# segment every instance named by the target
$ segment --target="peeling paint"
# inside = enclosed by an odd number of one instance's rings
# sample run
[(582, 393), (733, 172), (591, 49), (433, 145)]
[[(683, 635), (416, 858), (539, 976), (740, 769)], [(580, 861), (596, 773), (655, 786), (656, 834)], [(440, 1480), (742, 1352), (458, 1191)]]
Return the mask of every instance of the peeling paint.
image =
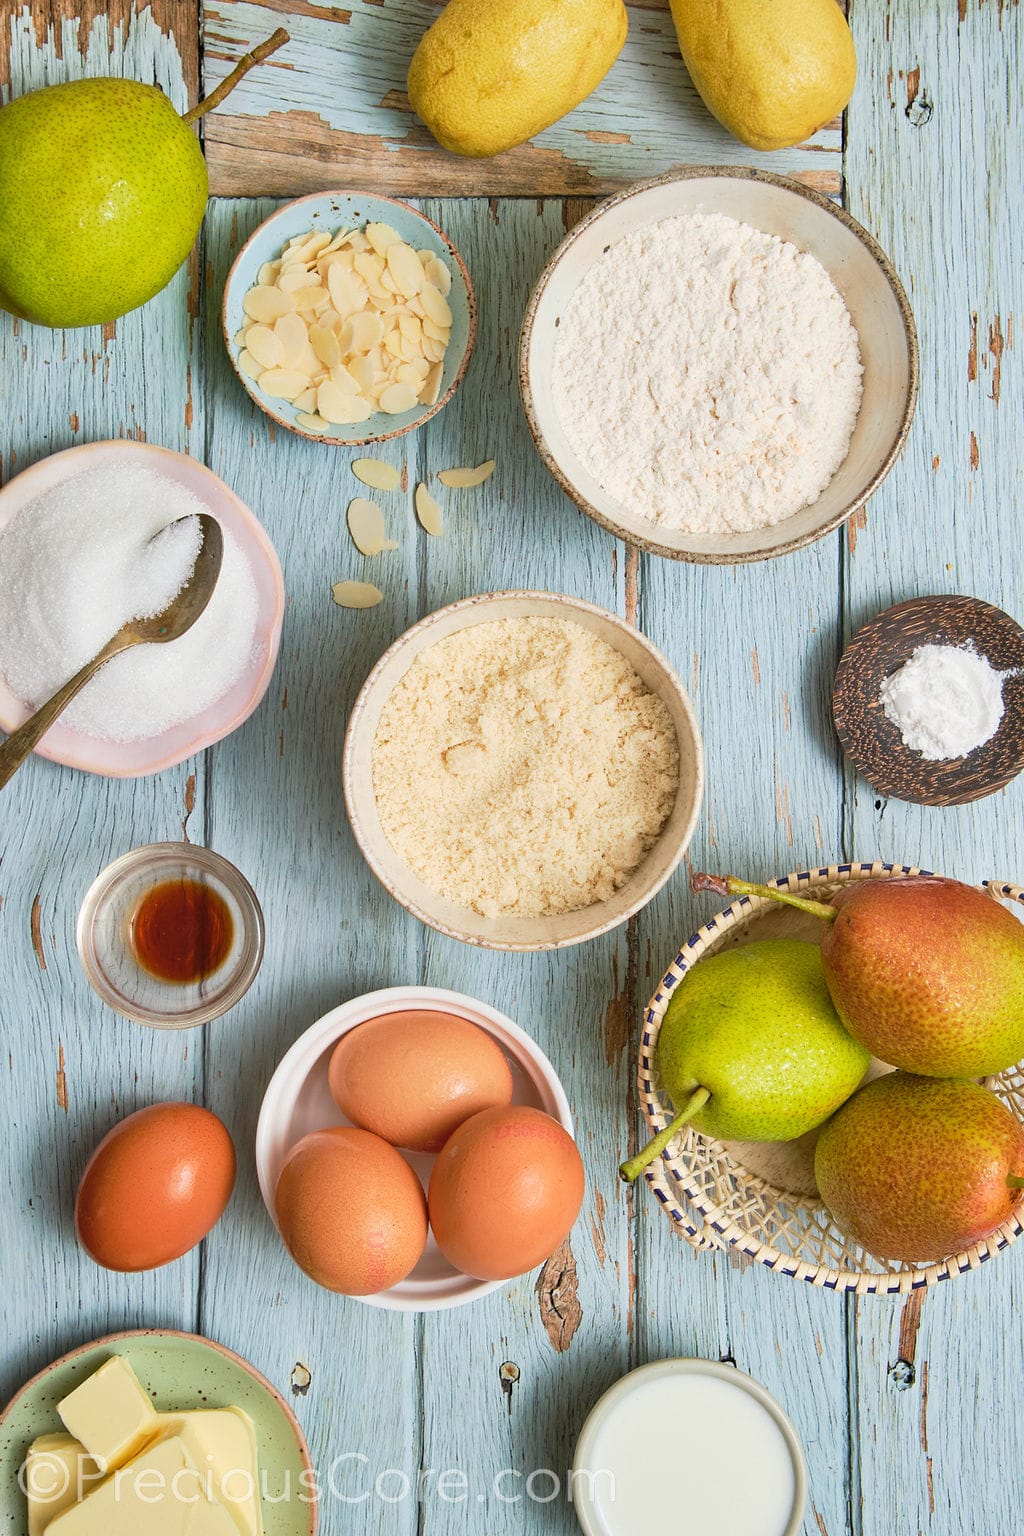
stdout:
[(65, 1055), (62, 1042), (58, 1039), (58, 1067), (56, 1078), (57, 1101), (60, 1108), (67, 1115), (69, 1104), (66, 1070)]
[(45, 972), (47, 967), (43, 946), (41, 931), (41, 895), (37, 893), (32, 903), (30, 921), (30, 928), (32, 945), (40, 970)]
[(582, 1310), (578, 1297), (577, 1266), (568, 1237), (545, 1264), (538, 1277), (535, 1289), (539, 1304), (541, 1320), (553, 1348), (559, 1353), (564, 1353), (569, 1347), (582, 1319)]
[(999, 404), (1001, 377), (1001, 366), (1004, 347), (1004, 338), (1002, 334), (1000, 317), (997, 313), (989, 330), (988, 350), (993, 359), (992, 386), (991, 397), (995, 405)]

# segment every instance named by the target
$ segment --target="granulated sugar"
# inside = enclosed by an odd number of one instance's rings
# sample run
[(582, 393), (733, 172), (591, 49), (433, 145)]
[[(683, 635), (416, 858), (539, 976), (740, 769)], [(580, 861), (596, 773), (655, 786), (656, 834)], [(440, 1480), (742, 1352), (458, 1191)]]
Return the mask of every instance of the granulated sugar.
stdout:
[(612, 246), (586, 273), (561, 318), (554, 354), (553, 393), (558, 417), (577, 456), (609, 494), (634, 513), (664, 527), (700, 535), (769, 527), (818, 499), (847, 454), (863, 391), (858, 337), (842, 299), (821, 263), (795, 246), (723, 215), (696, 213), (642, 226)]
[(391, 845), (426, 884), (450, 900), (488, 916), (504, 913), (533, 916), (572, 911), (607, 898), (624, 883), (654, 843), (673, 807), (679, 779), (679, 748), (669, 712), (620, 653), (575, 622), (537, 616), (487, 622), (455, 633), (421, 653), (392, 692), (382, 712), (373, 747), (373, 783), (382, 827)]
[[(207, 509), (197, 498), (170, 479), (143, 465), (94, 468), (55, 486), (24, 505), (0, 535), (0, 671), (12, 692), (32, 709), (38, 707), (100, 650), (125, 622), (162, 612), (189, 579), (201, 542), (201, 531), (194, 515)], [(60, 718), (64, 724), (87, 735), (115, 742), (151, 737), (201, 712), (230, 689), (251, 661), (256, 625), (256, 592), (248, 562), (236, 542), (225, 531), (222, 569), (207, 609), (187, 634), (172, 642), (139, 646), (107, 663)]]
[(989, 740), (998, 728), (1004, 712), (1002, 694), (1003, 674), (992, 668), (986, 658), (967, 646), (928, 644), (917, 648), (908, 661), (882, 683), (880, 698), (885, 715), (899, 728), (904, 744), (929, 761), (941, 761), (965, 757)]

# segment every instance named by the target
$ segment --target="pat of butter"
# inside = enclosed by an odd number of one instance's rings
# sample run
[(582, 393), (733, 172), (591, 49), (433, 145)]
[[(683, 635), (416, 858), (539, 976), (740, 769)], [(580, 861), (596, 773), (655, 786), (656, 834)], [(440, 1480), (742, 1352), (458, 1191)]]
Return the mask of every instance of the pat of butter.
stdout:
[(150, 1398), (139, 1382), (130, 1364), (123, 1357), (114, 1356), (57, 1405), (57, 1411), (69, 1434), (79, 1441), (102, 1469), (109, 1472), (123, 1465), (145, 1447), (159, 1431), (158, 1418)]
[(172, 1435), (155, 1443), (129, 1463), (112, 1474), (80, 1502), (51, 1521), (46, 1536), (236, 1536), (237, 1526), (228, 1511), (207, 1498), (201, 1477), (180, 1437)]
[(41, 1536), (56, 1516), (85, 1496), (103, 1478), (99, 1468), (78, 1441), (66, 1434), (53, 1434), (37, 1438), (30, 1446), (26, 1458), (24, 1477), (28, 1509), (28, 1536)]
[(251, 1421), (241, 1409), (229, 1407), (159, 1415), (162, 1432), (176, 1434), (184, 1444), (202, 1479), (206, 1492), (227, 1510), (241, 1536), (264, 1536), (255, 1432)]

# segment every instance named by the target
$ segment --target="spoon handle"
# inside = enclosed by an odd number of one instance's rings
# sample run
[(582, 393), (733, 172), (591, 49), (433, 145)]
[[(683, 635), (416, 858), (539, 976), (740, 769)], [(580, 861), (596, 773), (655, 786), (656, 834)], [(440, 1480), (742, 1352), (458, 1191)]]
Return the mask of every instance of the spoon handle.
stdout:
[(100, 667), (106, 662), (133, 643), (133, 639), (119, 632), (82, 668), (0, 745), (0, 788), (4, 787), (51, 726)]

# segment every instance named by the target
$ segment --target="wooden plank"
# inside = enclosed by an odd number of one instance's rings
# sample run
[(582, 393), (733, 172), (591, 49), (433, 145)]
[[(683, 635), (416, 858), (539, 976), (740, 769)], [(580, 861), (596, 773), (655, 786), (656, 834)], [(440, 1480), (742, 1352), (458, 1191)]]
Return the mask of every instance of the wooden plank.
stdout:
[[(1024, 309), (1024, 281), (1014, 229), (1019, 223), (1019, 169), (1024, 143), (1019, 110), (1024, 22), (1020, 9), (961, 0), (959, 7), (935, 8), (919, 1), (907, 8), (854, 6), (851, 16), (863, 69), (876, 83), (876, 111), (851, 119), (847, 166), (849, 205), (887, 247), (907, 284), (919, 326), (922, 355), (920, 402), (904, 457), (852, 530), (845, 566), (846, 634), (890, 602), (928, 592), (968, 592), (1024, 616), (1024, 580), (1019, 559), (1019, 463), (1024, 391), (1013, 335)], [(1019, 1350), (1005, 1347), (1017, 1335), (1024, 1296), (1024, 1254), (1018, 1246), (973, 1275), (937, 1286), (916, 1318), (913, 1303), (862, 1302), (857, 1309), (854, 1372), (864, 1536), (922, 1529), (945, 1533), (1009, 1530), (1020, 1524), (1020, 1485), (1004, 1473), (1024, 1456), (1024, 1425), (1012, 1409), (1024, 1382)], [(1024, 805), (1021, 780), (989, 800), (946, 812), (881, 800), (848, 769), (848, 851), (858, 857), (897, 857), (970, 880), (1012, 874), (1016, 852), (1010, 832)]]
[(735, 140), (711, 118), (697, 96), (680, 58), (670, 15), (662, 5), (632, 7), (630, 35), (622, 55), (597, 91), (568, 117), (528, 143), (491, 160), (468, 160), (442, 150), (413, 116), (405, 94), (406, 71), (417, 42), (437, 12), (433, 0), (354, 0), (342, 6), (293, 0), (206, 0), (204, 7), (204, 80), (208, 91), (230, 70), (234, 62), (284, 17), (293, 41), (240, 85), (224, 109), (205, 119), (204, 136), (213, 190), (220, 195), (294, 195), (334, 186), (407, 196), (543, 196), (596, 195), (685, 164), (718, 163), (759, 165), (794, 175), (830, 193), (840, 186), (841, 126), (829, 124), (803, 147), (760, 155)]
[[(259, 1198), (251, 1149), (263, 1088), (288, 1045), (323, 1013), (352, 995), (408, 980), (415, 973), (418, 939), (416, 926), (374, 880), (348, 833), (341, 792), (340, 759), (345, 720), (359, 686), (376, 657), (415, 616), (415, 544), (409, 528), (401, 552), (388, 558), (388, 603), (370, 613), (352, 614), (333, 605), (330, 587), (361, 560), (351, 545), (343, 517), (348, 497), (360, 488), (344, 469), (350, 455), (281, 431), (251, 402), (231, 370), (219, 333), (219, 296), (234, 253), (272, 205), (222, 202), (212, 205), (207, 221), (207, 461), (256, 512), (276, 545), (284, 567), (288, 608), (280, 661), (268, 696), (243, 729), (211, 751), (211, 841), (251, 877), (264, 909), (269, 940), (262, 974), (240, 1007), (206, 1033), (209, 1102), (232, 1126), (240, 1153), (239, 1189), (228, 1213), (205, 1244), (202, 1328), (252, 1359), (292, 1402), (309, 1433), (316, 1464), (342, 1495), (358, 1497), (369, 1469), (361, 1461), (337, 1459), (372, 1454), (374, 1470), (415, 1464), (419, 1442), (416, 1319), (329, 1294), (302, 1275), (284, 1251)], [(336, 1505), (328, 1490), (324, 1535), (347, 1528), (347, 1508)], [(415, 1503), (396, 1508), (389, 1532), (416, 1532)], [(402, 442), (382, 447), (381, 456), (400, 461)]]
[[(202, 1096), (202, 1036), (148, 1030), (118, 1018), (92, 994), (79, 964), (73, 938), (78, 907), (90, 882), (108, 861), (140, 842), (201, 836), (205, 808), (203, 762), (195, 759), (156, 777), (130, 782), (100, 780), (35, 759), (25, 765), (0, 799), (0, 960), (6, 1047), (6, 1168), (0, 1200), (6, 1327), (0, 1362), (0, 1396), (5, 1397), (59, 1352), (116, 1328), (160, 1325), (196, 1328), (199, 1253), (146, 1276), (122, 1276), (100, 1270), (75, 1246), (72, 1213), (77, 1180), (95, 1143), (118, 1118), (149, 1101)], [(184, 270), (152, 304), (110, 327), (60, 333), (20, 323), (0, 312), (0, 477), (3, 481), (46, 454), (88, 440), (131, 436), (187, 451), (203, 442), (202, 407), (192, 388), (199, 353), (193, 323), (196, 271)], [(183, 56), (148, 8), (133, 19), (118, 10), (116, 29), (96, 10), (83, 26), (56, 7), (37, 33), (25, 10), (3, 18), (0, 62), (9, 90), (18, 94), (54, 80), (107, 71), (160, 81), (182, 108), (188, 99), (189, 57), (196, 59), (196, 27), (187, 32), (187, 8), (177, 7), (176, 34), (186, 45)]]

